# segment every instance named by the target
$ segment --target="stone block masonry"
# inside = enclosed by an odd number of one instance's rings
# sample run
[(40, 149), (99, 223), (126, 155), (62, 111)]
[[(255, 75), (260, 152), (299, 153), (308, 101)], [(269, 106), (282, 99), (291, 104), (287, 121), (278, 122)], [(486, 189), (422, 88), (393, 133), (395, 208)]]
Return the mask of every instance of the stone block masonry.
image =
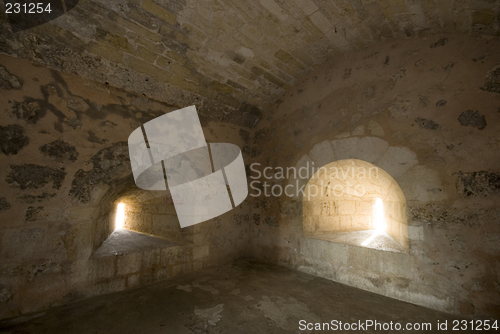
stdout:
[[(6, 318), (83, 298), (122, 290), (235, 259), (246, 248), (245, 239), (247, 224), (234, 222), (245, 212), (244, 205), (205, 224), (201, 227), (181, 229), (172, 202), (166, 203), (166, 192), (160, 194), (151, 202), (148, 191), (137, 192), (132, 175), (126, 142), (130, 133), (141, 124), (178, 108), (106, 85), (83, 79), (5, 55), (0, 55), (0, 135), (0, 269), (0, 319)], [(108, 253), (103, 257), (94, 256), (115, 229), (115, 209), (118, 201), (127, 202), (124, 226), (132, 230), (175, 241), (171, 247), (156, 249), (157, 244), (146, 244), (148, 248), (140, 249), (132, 242), (124, 244), (131, 246), (126, 253)], [(249, 133), (248, 127), (212, 122), (210, 117), (199, 116), (208, 141), (214, 142), (219, 138), (242, 147), (249, 138), (242, 138), (241, 133)], [(228, 119), (239, 125), (251, 121), (251, 127), (257, 123), (255, 119), (241, 118)], [(242, 110), (249, 115), (260, 116), (255, 106), (245, 105)], [(229, 87), (219, 86), (216, 91), (229, 91)], [(170, 72), (151, 71), (155, 76)], [(177, 67), (176, 71), (181, 74), (184, 67)], [(150, 64), (144, 63), (140, 65), (154, 67)]]
[[(369, 162), (388, 173), (395, 184), (385, 188), (387, 195), (400, 187), (396, 197), (384, 198), (384, 183), (366, 184), (367, 194), (376, 194), (382, 199), (387, 233), (407, 248), (407, 252), (395, 252), (371, 249), (334, 241), (333, 231), (340, 235), (356, 227), (352, 222), (365, 223), (371, 208), (362, 198), (342, 198), (339, 193), (318, 192), (318, 201), (308, 199), (307, 187), (302, 197), (296, 190), (303, 186), (318, 184), (321, 178), (308, 180), (293, 178), (280, 185), (290, 186), (289, 192), (299, 196), (256, 198), (249, 216), (253, 218), (250, 230), (251, 253), (256, 257), (391, 297), (452, 313), (479, 317), (485, 314), (496, 319), (499, 315), (500, 296), (496, 287), (500, 271), (498, 264), (499, 242), (500, 157), (499, 152), (500, 97), (498, 88), (499, 58), (490, 56), (499, 52), (498, 40), (459, 35), (436, 36), (384, 42), (367, 50), (348, 53), (343, 60), (334, 59), (299, 81), (278, 99), (273, 115), (260, 123), (254, 131), (254, 145), (259, 145), (263, 152), (253, 160), (261, 165), (277, 167), (316, 168), (332, 165), (343, 159), (357, 159)], [(355, 188), (357, 180), (328, 179), (324, 183), (331, 187), (350, 185)], [(491, 21), (485, 12), (483, 17), (475, 17), (484, 24)], [(299, 207), (296, 212), (282, 209), (288, 207)], [(279, 52), (277, 56), (286, 59), (286, 54)]]
[[(395, 298), (449, 312), (498, 317), (498, 217), (498, 109), (498, 56), (499, 1), (468, 1), (442, 2), (389, 0), (377, 1), (262, 0), (141, 0), (119, 1), (87, 0), (54, 21), (14, 34), (0, 10), (0, 175), (0, 319), (33, 312), (89, 296), (111, 292), (247, 256), (285, 265)], [(395, 178), (406, 197), (406, 207), (392, 205), (387, 212), (397, 221), (407, 213), (408, 233), (395, 223), (393, 232), (409, 242), (408, 253), (373, 253), (369, 250), (304, 237), (302, 199), (251, 198), (233, 211), (195, 227), (180, 231), (167, 195), (146, 203), (148, 194), (135, 191), (125, 144), (130, 131), (161, 114), (193, 104), (197, 106), (207, 142), (227, 141), (241, 147), (247, 164), (258, 162), (266, 166), (292, 166), (314, 161), (317, 167), (335, 160), (357, 158), (376, 164)], [(187, 247), (90, 260), (113, 230), (116, 202), (130, 198), (126, 224), (138, 231), (181, 240)], [(349, 229), (353, 210), (367, 218), (366, 208), (350, 205), (343, 219), (321, 220), (322, 229), (333, 223)]]
[(0, 52), (120, 88), (180, 107), (196, 104), (199, 111), (207, 117), (249, 127), (255, 126), (263, 116), (245, 111), (247, 104), (260, 110), (269, 110), (276, 98), (303, 76), (316, 68), (327, 59), (349, 50), (358, 49), (376, 42), (380, 36), (387, 38), (414, 36), (422, 32), (446, 32), (455, 25), (462, 32), (477, 32), (492, 35), (499, 33), (498, 10), (493, 2), (475, 8), (465, 4), (458, 4), (453, 8), (445, 6), (429, 7), (419, 3), (409, 5), (399, 1), (388, 1), (342, 6), (336, 3), (321, 3), (317, 1), (224, 0), (217, 4), (192, 0), (183, 1), (135, 0), (123, 4), (92, 0), (81, 2), (67, 14), (53, 21), (26, 31), (11, 33), (6, 16), (0, 19), (2, 26), (0, 39), (9, 42), (0, 44)]

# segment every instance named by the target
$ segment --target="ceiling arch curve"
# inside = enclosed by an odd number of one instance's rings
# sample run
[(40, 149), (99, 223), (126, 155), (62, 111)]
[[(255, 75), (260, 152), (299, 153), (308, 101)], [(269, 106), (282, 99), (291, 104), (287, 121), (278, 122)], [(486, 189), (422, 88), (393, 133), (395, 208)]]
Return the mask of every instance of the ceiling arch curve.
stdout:
[[(350, 50), (359, 50), (388, 39), (402, 39), (443, 34), (466, 34), (498, 37), (500, 24), (500, 1), (419, 1), (387, 0), (377, 1), (343, 0), (328, 1), (320, 0), (219, 0), (215, 1), (181, 0), (169, 1), (151, 0), (118, 1), (82, 0), (68, 13), (40, 26), (14, 33), (6, 16), (1, 18), (0, 52), (24, 59), (162, 101), (178, 107), (196, 104), (201, 114), (219, 120), (254, 128), (262, 117), (262, 110), (267, 110), (283, 92), (327, 60), (341, 57)], [(447, 43), (446, 36), (431, 42), (438, 46)]]

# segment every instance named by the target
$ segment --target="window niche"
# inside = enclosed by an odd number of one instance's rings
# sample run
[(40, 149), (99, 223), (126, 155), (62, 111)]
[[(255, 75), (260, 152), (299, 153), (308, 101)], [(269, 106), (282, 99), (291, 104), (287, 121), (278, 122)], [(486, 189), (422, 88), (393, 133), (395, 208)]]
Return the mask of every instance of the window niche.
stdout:
[(386, 172), (380, 168), (368, 162), (356, 159), (347, 159), (333, 162), (320, 168), (309, 181), (305, 189), (303, 199), (303, 230), (305, 236), (330, 241), (389, 251), (406, 252), (409, 246), (408, 237), (408, 229), (406, 213), (406, 200), (397, 182)]
[(127, 194), (122, 194), (111, 206), (111, 211), (108, 216), (108, 225), (111, 232), (107, 238), (94, 253), (91, 257), (96, 258), (109, 256), (143, 252), (153, 249), (161, 249), (186, 245), (192, 243), (192, 234), (187, 228), (183, 231), (180, 227), (171, 198), (166, 192), (152, 192), (137, 189)]

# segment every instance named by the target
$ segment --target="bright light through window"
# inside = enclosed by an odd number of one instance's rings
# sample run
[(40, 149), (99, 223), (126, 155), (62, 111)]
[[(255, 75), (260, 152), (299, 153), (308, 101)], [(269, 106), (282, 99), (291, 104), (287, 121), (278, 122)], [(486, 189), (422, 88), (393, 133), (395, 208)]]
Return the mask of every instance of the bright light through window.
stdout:
[(384, 208), (382, 199), (378, 198), (376, 198), (374, 204), (374, 228), (379, 231), (385, 231), (385, 225)]
[(125, 216), (125, 207), (124, 203), (119, 203), (117, 206), (116, 216), (115, 221), (115, 229), (118, 229), (123, 228)]
[(360, 245), (365, 246), (366, 246), (380, 234), (385, 231), (385, 222), (383, 202), (381, 198), (376, 198), (374, 203), (373, 206), (373, 210), (374, 228), (376, 231), (366, 240)]

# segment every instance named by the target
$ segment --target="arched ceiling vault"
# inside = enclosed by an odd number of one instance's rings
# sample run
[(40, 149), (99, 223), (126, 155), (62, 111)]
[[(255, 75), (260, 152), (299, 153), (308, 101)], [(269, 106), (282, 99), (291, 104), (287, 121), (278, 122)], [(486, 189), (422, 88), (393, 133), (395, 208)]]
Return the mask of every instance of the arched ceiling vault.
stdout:
[(201, 113), (211, 118), (253, 128), (277, 97), (300, 78), (330, 59), (341, 56), (345, 52), (362, 48), (386, 39), (403, 39), (415, 36), (459, 33), (500, 36), (500, 0), (237, 0), (115, 0), (81, 0), (75, 8), (57, 19), (30, 29), (13, 33), (6, 16), (1, 17), (0, 52), (25, 59), (88, 79), (114, 86), (179, 107), (196, 104)]

